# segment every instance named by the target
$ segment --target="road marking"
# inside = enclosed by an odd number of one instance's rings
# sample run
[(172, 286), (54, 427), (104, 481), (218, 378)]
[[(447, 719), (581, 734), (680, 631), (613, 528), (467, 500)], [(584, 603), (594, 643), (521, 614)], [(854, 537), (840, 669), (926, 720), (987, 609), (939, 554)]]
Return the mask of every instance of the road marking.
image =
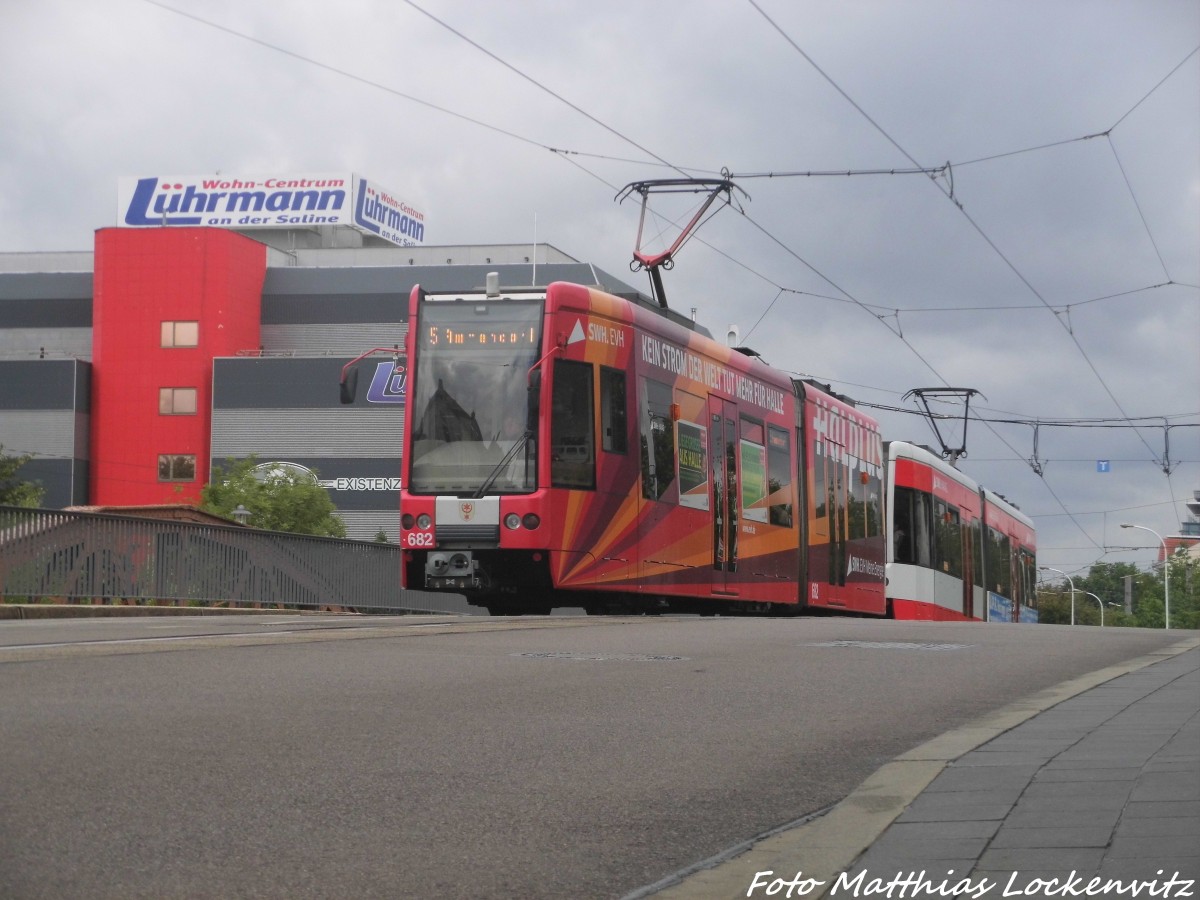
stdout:
[(653, 661), (674, 661), (687, 660), (687, 657), (668, 655), (592, 653), (557, 651), (548, 651), (546, 652), (521, 652), (509, 654), (512, 656), (528, 658), (582, 661), (630, 661), (634, 662)]
[(806, 646), (821, 647), (853, 647), (869, 649), (931, 650), (935, 651), (969, 649), (978, 645), (937, 642), (894, 642), (843, 640), (837, 640), (827, 642), (811, 643)]
[(87, 647), (179, 641), (200, 640), (218, 638), (230, 638), (248, 636), (264, 636), (285, 635), (299, 633), (294, 631), (276, 631), (272, 632), (239, 632), (168, 636), (141, 638), (83, 640), (77, 641), (13, 645), (0, 647), (0, 652), (69, 647)]
[(168, 636), (148, 638), (104, 639), (0, 646), (0, 664), (75, 657), (146, 653), (185, 649), (223, 649), (258, 645), (311, 643), (343, 640), (396, 638), (501, 631), (536, 630), (578, 627), (601, 627), (642, 622), (646, 619), (579, 617), (524, 617), (499, 619), (466, 616), (450, 621), (435, 623), (419, 622), (376, 625), (333, 626), (270, 632), (234, 632)]

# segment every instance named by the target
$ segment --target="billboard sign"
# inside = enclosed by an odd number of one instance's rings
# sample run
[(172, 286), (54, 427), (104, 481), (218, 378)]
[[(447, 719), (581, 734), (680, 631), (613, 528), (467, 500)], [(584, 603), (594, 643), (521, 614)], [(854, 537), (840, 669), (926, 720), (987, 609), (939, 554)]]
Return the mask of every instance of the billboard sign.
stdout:
[(118, 225), (122, 227), (214, 227), (234, 229), (307, 227), (317, 225), (345, 225), (383, 238), (401, 246), (421, 245), (425, 235), (425, 215), (375, 183), (352, 173), (337, 173), (288, 176), (162, 176), (121, 178), (118, 182)]
[(355, 176), (355, 195), (354, 224), (361, 230), (373, 233), (400, 246), (414, 246), (424, 243), (425, 218), (423, 214), (398, 198), (394, 194), (363, 178)]
[(407, 374), (405, 365), (397, 360), (378, 362), (376, 369), (367, 392), (368, 403), (402, 404), (406, 403)]

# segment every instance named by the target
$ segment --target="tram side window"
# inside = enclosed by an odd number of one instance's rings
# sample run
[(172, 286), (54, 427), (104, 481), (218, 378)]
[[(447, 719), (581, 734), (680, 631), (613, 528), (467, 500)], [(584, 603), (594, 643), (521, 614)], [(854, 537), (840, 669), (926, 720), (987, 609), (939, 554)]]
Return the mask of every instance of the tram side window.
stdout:
[(987, 565), (987, 589), (1007, 598), (1011, 598), (1011, 546), (1008, 536), (989, 526), (988, 530)]
[(849, 537), (853, 539), (867, 537), (867, 514), (866, 485), (861, 472), (856, 469), (850, 472), (849, 483), (849, 518), (850, 524)]
[(884, 535), (883, 490), (882, 480), (878, 474), (869, 475), (868, 488), (868, 537), (878, 537)]
[(593, 404), (593, 370), (591, 365), (558, 360), (555, 365), (551, 415), (552, 483), (555, 487), (595, 489)]
[(986, 584), (983, 569), (982, 523), (977, 519), (972, 519), (970, 527), (970, 533), (973, 575), (974, 586), (982, 588)]
[(605, 451), (617, 453), (627, 453), (626, 379), (623, 371), (601, 367), (600, 371), (601, 437), (601, 446)]
[(1035, 587), (1037, 567), (1034, 555), (1028, 548), (1021, 546), (1018, 551), (1019, 573), (1023, 587), (1023, 593), (1020, 599), (1021, 604), (1025, 606), (1032, 606), (1036, 591)]
[(960, 514), (958, 509), (939, 500), (935, 500), (935, 522), (937, 557), (936, 568), (955, 577), (962, 578), (962, 534), (960, 526)]
[(894, 556), (896, 562), (927, 567), (932, 567), (933, 545), (930, 524), (930, 495), (912, 488), (895, 487), (895, 508), (893, 512)]
[(815, 518), (820, 519), (826, 518), (829, 513), (826, 486), (826, 459), (825, 455), (830, 445), (819, 438), (814, 442), (815, 447), (812, 464), (812, 500)]
[[(861, 464), (865, 467), (861, 469), (860, 480), (865, 474), (864, 487), (864, 499), (866, 518), (865, 537), (875, 537), (883, 535), (882, 481), (878, 468), (871, 470), (865, 468), (866, 463)], [(867, 439), (878, 443), (878, 434), (872, 434)], [(882, 458), (882, 447), (877, 451), (877, 458)]]
[(743, 519), (764, 523), (769, 522), (769, 493), (768, 456), (765, 440), (764, 423), (742, 416), (740, 420), (738, 456), (741, 476), (740, 499)]
[(793, 497), (791, 475), (791, 461), (789, 433), (783, 429), (768, 425), (768, 482), (770, 499), (769, 520), (771, 524), (789, 527), (793, 526)]
[(882, 534), (881, 483), (878, 476), (870, 474), (865, 467), (865, 463), (860, 460), (857, 469), (851, 472), (850, 538), (870, 538)]
[(671, 416), (672, 395), (670, 386), (647, 379), (641, 379), (642, 390), (640, 424), (641, 462), (643, 493), (647, 499), (658, 500), (664, 497), (674, 482), (676, 472), (674, 423)]

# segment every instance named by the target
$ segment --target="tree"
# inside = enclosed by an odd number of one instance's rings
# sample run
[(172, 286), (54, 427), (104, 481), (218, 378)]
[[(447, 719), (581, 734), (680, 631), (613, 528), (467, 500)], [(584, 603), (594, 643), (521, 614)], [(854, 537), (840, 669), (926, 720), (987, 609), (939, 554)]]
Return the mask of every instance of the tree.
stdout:
[(1200, 558), (1177, 552), (1170, 560), (1170, 623), (1172, 629), (1200, 629)]
[[(1095, 563), (1087, 574), (1073, 576), (1076, 590), (1076, 624), (1099, 624), (1099, 609), (1095, 600), (1084, 595), (1089, 592), (1099, 597), (1105, 604), (1105, 625), (1163, 629), (1165, 622), (1164, 586), (1161, 567), (1147, 573), (1128, 563)], [(1200, 560), (1177, 554), (1170, 562), (1170, 623), (1172, 629), (1200, 629)], [(1039, 622), (1050, 624), (1070, 622), (1070, 586), (1065, 580), (1042, 588), (1038, 590)], [(1132, 578), (1132, 616), (1124, 611), (1125, 578)]]
[(286, 467), (259, 468), (257, 457), (251, 456), (214, 470), (213, 477), (201, 492), (201, 509), (228, 518), (234, 518), (234, 510), (240, 505), (250, 511), (249, 524), (262, 529), (332, 537), (345, 537), (346, 530), (326, 489), (320, 486), (311, 473)]
[[(1069, 624), (1071, 621), (1069, 588), (1056, 585), (1052, 587), (1042, 587), (1038, 589), (1037, 594), (1038, 620), (1039, 624)], [(1075, 600), (1078, 604), (1078, 592)]]
[[(1097, 598), (1104, 603), (1103, 624), (1107, 626), (1146, 626), (1140, 615), (1129, 616), (1124, 612), (1125, 578), (1130, 577), (1138, 578), (1138, 569), (1131, 564), (1097, 562), (1086, 574), (1072, 575), (1075, 589), (1075, 624), (1080, 625), (1101, 625), (1101, 613)], [(1071, 583), (1064, 580), (1038, 590), (1039, 622), (1066, 624), (1071, 622)], [(1148, 601), (1145, 612), (1152, 617), (1153, 603)], [(1135, 613), (1140, 611), (1137, 602), (1138, 590), (1135, 582)], [(1161, 602), (1157, 626), (1161, 627)]]
[(18, 479), (16, 474), (23, 465), (32, 459), (32, 455), (10, 455), (4, 453), (4, 447), (0, 443), (0, 505), (6, 505), (30, 508), (37, 508), (42, 502), (45, 491), (40, 483)]

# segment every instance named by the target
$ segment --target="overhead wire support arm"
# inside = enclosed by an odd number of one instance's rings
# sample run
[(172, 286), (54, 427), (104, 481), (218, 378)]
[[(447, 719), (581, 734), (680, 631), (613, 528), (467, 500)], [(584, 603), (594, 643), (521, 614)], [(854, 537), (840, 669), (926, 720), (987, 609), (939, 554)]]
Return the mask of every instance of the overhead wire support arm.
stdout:
[(1170, 457), (1170, 442), (1169, 440), (1171, 428), (1180, 426), (1171, 424), (1164, 417), (1163, 424), (1163, 430), (1164, 452), (1161, 467), (1164, 474), (1169, 478), (1172, 473), (1174, 468), (1178, 465), (1178, 460), (1173, 466)]
[[(971, 398), (976, 395), (984, 396), (976, 388), (948, 387), (936, 388), (914, 388), (903, 395), (903, 399), (914, 397), (920, 400), (928, 419), (941, 446), (941, 455), (952, 466), (956, 466), (958, 459), (966, 456), (967, 426), (970, 417), (969, 408)], [(946, 417), (933, 413), (929, 404), (931, 398), (935, 399), (950, 398), (960, 398), (964, 401), (962, 438), (960, 446), (950, 447), (937, 425), (937, 419)]]
[(1040, 422), (1035, 421), (1031, 424), (1033, 429), (1032, 444), (1032, 454), (1031, 459), (1027, 460), (1035, 474), (1041, 477), (1044, 475), (1045, 461), (1039, 458), (1039, 436)]
[[(647, 270), (650, 276), (654, 298), (663, 309), (668, 308), (660, 270), (672, 268), (675, 255), (697, 229), (699, 224), (718, 196), (725, 195), (725, 206), (734, 204), (733, 193), (735, 189), (749, 200), (748, 195), (732, 181), (727, 172), (725, 177), (717, 179), (692, 178), (647, 180), (629, 184), (618, 193), (616, 198), (619, 203), (636, 192), (642, 197), (641, 208), (631, 271)], [(709, 194), (689, 221), (681, 229), (675, 240), (666, 250), (656, 253), (644, 252), (642, 242), (650, 194), (683, 193), (705, 193)]]

